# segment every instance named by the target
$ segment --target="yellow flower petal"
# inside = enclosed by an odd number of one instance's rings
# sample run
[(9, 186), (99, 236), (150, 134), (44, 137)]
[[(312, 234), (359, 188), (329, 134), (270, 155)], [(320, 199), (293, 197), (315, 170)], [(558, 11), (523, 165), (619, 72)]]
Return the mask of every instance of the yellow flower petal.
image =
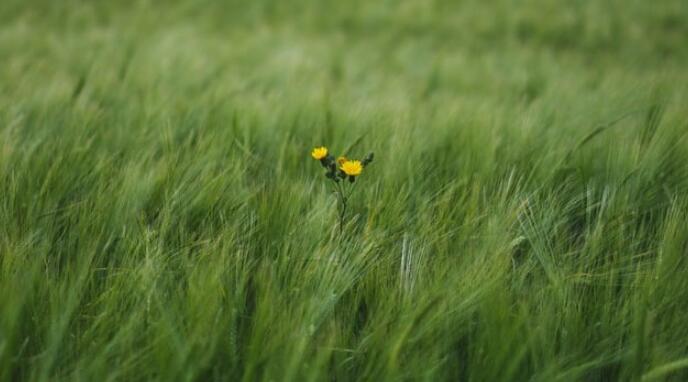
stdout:
[(328, 153), (328, 149), (326, 147), (322, 146), (323, 147), (318, 147), (314, 148), (311, 154), (314, 159), (319, 160), (320, 160), (326, 157)]
[(361, 174), (363, 167), (360, 161), (358, 160), (348, 160), (342, 163), (341, 162), (340, 168), (346, 175), (351, 176), (357, 176)]

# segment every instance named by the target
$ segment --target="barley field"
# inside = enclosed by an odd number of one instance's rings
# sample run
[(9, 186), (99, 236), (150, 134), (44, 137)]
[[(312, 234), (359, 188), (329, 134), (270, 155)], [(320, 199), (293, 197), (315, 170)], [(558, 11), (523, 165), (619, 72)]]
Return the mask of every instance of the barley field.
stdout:
[[(0, 0), (0, 381), (688, 381), (688, 3), (682, 0), (586, 0), (230, 1), (184, 0), (165, 1)], [(361, 160), (372, 151), (375, 160), (345, 169), (356, 183), (340, 175), (334, 155)], [(353, 189), (342, 218), (338, 188)]]

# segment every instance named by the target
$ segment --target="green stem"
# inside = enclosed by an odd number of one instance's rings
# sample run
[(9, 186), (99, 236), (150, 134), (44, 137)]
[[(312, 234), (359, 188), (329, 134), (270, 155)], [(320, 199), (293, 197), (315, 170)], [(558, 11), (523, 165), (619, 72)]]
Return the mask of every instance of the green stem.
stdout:
[(337, 183), (339, 190), (340, 205), (339, 212), (339, 222), (340, 236), (343, 235), (344, 227), (344, 223), (345, 215), (347, 207), (347, 197), (345, 196), (345, 192), (344, 188), (343, 181)]
[(347, 207), (347, 198), (345, 198), (342, 193), (341, 198), (342, 206), (340, 212), (339, 227), (340, 225), (340, 235), (343, 235), (344, 225), (344, 220)]
[(335, 183), (335, 192), (338, 197), (339, 226), (340, 236), (343, 235), (346, 213), (348, 205), (348, 200), (352, 194), (355, 187), (355, 183), (350, 186), (347, 191), (346, 183), (346, 179), (342, 179), (341, 181)]
[(347, 204), (347, 198), (344, 191), (342, 184), (339, 182), (335, 182), (335, 187), (334, 191), (337, 196), (337, 204), (339, 216), (339, 227), (340, 235), (343, 235), (343, 230), (344, 220)]

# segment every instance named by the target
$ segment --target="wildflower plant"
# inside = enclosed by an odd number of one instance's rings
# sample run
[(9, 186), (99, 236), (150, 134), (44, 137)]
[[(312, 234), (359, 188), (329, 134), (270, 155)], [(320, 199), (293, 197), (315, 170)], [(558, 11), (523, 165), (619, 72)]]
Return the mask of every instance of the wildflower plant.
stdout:
[(330, 153), (327, 147), (321, 146), (313, 149), (311, 155), (314, 159), (319, 161), (325, 170), (325, 177), (333, 182), (334, 192), (337, 198), (340, 234), (343, 231), (348, 202), (355, 188), (356, 180), (362, 173), (365, 167), (372, 163), (374, 157), (374, 153), (369, 153), (361, 160), (347, 158), (346, 156), (340, 156), (336, 158)]

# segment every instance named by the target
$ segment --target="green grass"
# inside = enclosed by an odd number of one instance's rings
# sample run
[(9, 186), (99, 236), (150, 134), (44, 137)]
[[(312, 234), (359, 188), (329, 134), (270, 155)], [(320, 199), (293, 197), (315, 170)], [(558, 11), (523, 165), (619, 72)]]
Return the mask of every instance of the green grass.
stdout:
[[(688, 380), (688, 3), (681, 0), (477, 1), (179, 1), (0, 1), (0, 381), (21, 381), (403, 380), (532, 381)], [(376, 153), (376, 159), (359, 180), (343, 237), (338, 235), (336, 201), (317, 162), (309, 157), (312, 146), (325, 144), (337, 153), (361, 138), (350, 154)]]

